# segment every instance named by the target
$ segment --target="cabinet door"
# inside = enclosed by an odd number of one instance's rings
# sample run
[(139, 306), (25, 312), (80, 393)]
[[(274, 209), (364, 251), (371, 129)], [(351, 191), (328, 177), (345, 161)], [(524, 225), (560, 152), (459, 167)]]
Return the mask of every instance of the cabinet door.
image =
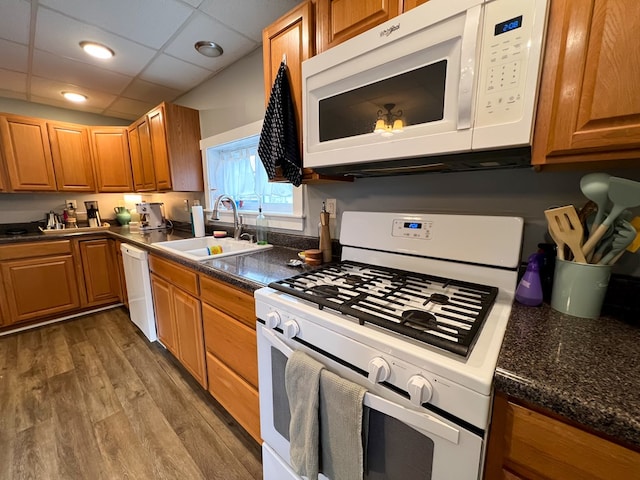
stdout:
[(403, 7), (402, 11), (405, 12), (410, 10), (414, 8), (427, 2), (429, 0), (403, 0)]
[(640, 157), (640, 96), (637, 92), (637, 80), (640, 76), (640, 51), (637, 32), (640, 28), (637, 0), (593, 0), (582, 2), (559, 0), (551, 3), (549, 29), (533, 149), (533, 164), (538, 165), (636, 158)]
[(317, 0), (317, 7), (318, 16), (317, 21), (317, 52), (320, 53), (380, 24), (398, 15), (399, 11), (399, 0)]
[(55, 173), (57, 188), (60, 191), (91, 192), (95, 191), (95, 184), (90, 149), (88, 131), (87, 127), (70, 124), (48, 122), (48, 131)]
[(149, 131), (155, 176), (156, 190), (170, 190), (172, 186), (165, 126), (165, 114), (164, 107), (160, 105), (147, 114), (147, 120), (149, 127)]
[(263, 30), (263, 58), (265, 86), (265, 105), (268, 103), (272, 87), (284, 54), (286, 59), (292, 96), (295, 109), (296, 121), (298, 128), (298, 139), (302, 142), (302, 98), (301, 63), (313, 55), (313, 14), (311, 2), (305, 2), (292, 10)]
[(167, 349), (177, 357), (179, 356), (177, 346), (177, 336), (173, 319), (171, 295), (171, 288), (170, 284), (155, 274), (151, 273), (150, 277), (151, 281), (158, 339)]
[(0, 136), (2, 152), (6, 163), (9, 183), (13, 191), (56, 191), (56, 183), (50, 146), (47, 131), (46, 122), (39, 119), (10, 115), (0, 116)]
[(90, 131), (92, 154), (96, 176), (98, 192), (134, 192), (131, 161), (127, 131), (126, 127), (91, 127)]
[(62, 313), (76, 309), (80, 307), (78, 287), (72, 255), (57, 255), (59, 256), (43, 257), (5, 261), (0, 264), (7, 302), (6, 309), (7, 323), (14, 323)]
[(204, 346), (201, 307), (200, 301), (196, 298), (179, 289), (171, 286), (172, 294), (173, 310), (176, 328), (178, 348), (179, 352), (178, 357), (182, 364), (194, 377), (198, 382), (206, 388), (207, 382), (204, 354)]
[(136, 191), (154, 191), (156, 186), (150, 136), (148, 123), (145, 116), (128, 128), (130, 152), (134, 185)]
[(118, 274), (113, 240), (105, 239), (79, 241), (79, 246), (88, 306), (95, 306), (119, 301), (120, 289), (120, 282)]

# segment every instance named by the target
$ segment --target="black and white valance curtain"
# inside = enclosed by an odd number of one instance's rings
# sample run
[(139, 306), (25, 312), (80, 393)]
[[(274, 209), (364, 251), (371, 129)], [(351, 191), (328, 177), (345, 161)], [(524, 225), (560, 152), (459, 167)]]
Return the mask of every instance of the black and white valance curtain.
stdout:
[(284, 177), (297, 187), (301, 184), (302, 176), (302, 161), (300, 157), (298, 138), (293, 101), (287, 73), (286, 63), (282, 61), (272, 88), (266, 111), (258, 148), (259, 156), (267, 172), (269, 179), (276, 178), (276, 167), (281, 167)]

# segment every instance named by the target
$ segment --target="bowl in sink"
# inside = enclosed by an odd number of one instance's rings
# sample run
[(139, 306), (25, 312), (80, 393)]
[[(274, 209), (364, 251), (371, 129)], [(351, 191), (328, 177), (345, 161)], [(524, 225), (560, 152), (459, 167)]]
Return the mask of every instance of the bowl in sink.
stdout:
[(272, 248), (272, 245), (260, 245), (244, 240), (236, 240), (232, 238), (215, 238), (211, 236), (158, 242), (151, 244), (154, 246), (191, 260), (200, 261), (236, 255), (240, 255), (253, 253), (267, 249)]

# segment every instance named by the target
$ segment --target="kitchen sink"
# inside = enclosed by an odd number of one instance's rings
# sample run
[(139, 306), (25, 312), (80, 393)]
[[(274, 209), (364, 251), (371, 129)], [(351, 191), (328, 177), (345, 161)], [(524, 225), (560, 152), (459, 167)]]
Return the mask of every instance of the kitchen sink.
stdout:
[(272, 248), (272, 244), (260, 245), (244, 240), (236, 240), (232, 238), (218, 238), (207, 236), (203, 237), (159, 242), (151, 244), (152, 245), (180, 256), (196, 261), (202, 261), (217, 258), (254, 253), (260, 251), (267, 249)]

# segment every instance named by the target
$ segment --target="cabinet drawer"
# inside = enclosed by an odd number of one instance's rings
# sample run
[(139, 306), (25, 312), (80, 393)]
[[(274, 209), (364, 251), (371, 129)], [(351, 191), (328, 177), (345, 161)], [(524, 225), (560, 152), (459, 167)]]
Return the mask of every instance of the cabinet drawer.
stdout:
[(201, 299), (228, 314), (240, 320), (250, 327), (255, 329), (256, 318), (255, 311), (255, 301), (252, 295), (218, 281), (205, 277), (201, 277)]
[(257, 356), (256, 334), (255, 330), (207, 304), (202, 303), (205, 345), (207, 350), (213, 354), (257, 389), (258, 383)]
[(211, 354), (206, 352), (209, 386), (209, 391), (219, 402), (247, 431), (257, 442), (261, 443), (260, 433), (259, 402), (258, 391), (238, 376)]
[(170, 261), (165, 260), (155, 256), (151, 255), (149, 259), (150, 270), (154, 272), (157, 275), (164, 278), (180, 288), (195, 296), (199, 296), (199, 288), (198, 275), (194, 272), (184, 267)]
[(8, 260), (26, 258), (31, 258), (39, 256), (46, 256), (63, 254), (67, 254), (71, 253), (71, 242), (68, 240), (60, 240), (62, 241), (44, 242), (38, 242), (20, 243), (12, 245), (6, 245), (0, 246), (0, 260)]
[(570, 478), (591, 479), (634, 478), (640, 470), (640, 453), (633, 451), (557, 420), (509, 402), (506, 410), (505, 437), (511, 440), (506, 444), (505, 463), (508, 469), (525, 478), (542, 478), (557, 479)]

